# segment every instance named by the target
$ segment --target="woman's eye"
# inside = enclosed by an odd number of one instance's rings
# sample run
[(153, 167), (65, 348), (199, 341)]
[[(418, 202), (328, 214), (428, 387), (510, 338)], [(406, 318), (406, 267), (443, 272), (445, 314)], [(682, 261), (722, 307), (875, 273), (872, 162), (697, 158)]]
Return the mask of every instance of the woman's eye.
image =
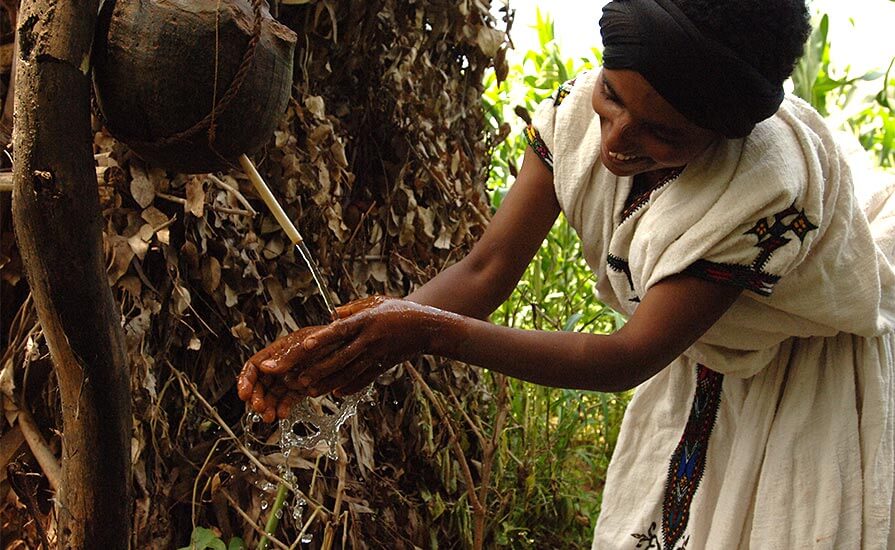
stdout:
[(668, 143), (669, 144), (675, 142), (675, 137), (662, 132), (656, 131), (652, 132), (653, 137), (660, 141), (664, 143)]
[(614, 103), (618, 102), (617, 98), (608, 87), (604, 83), (602, 87), (602, 93), (605, 98), (610, 101)]

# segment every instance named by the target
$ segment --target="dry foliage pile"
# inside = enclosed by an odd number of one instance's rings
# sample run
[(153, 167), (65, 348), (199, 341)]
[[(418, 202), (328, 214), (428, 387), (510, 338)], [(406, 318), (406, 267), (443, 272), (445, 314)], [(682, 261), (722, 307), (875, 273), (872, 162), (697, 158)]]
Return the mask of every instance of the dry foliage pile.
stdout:
[[(240, 171), (184, 176), (147, 165), (97, 127), (95, 143), (109, 281), (120, 304), (132, 377), (134, 486), (134, 548), (168, 548), (186, 545), (194, 525), (217, 528), (225, 541), (233, 535), (256, 542), (273, 498), (275, 465), (286, 459), (276, 448), (257, 441), (249, 451), (241, 447), (244, 407), (235, 394), (234, 379), (245, 358), (274, 338), (325, 317), (310, 274)], [(280, 4), (278, 18), (298, 33), (293, 100), (277, 132), (255, 162), (309, 244), (331, 289), (342, 302), (373, 293), (404, 295), (465, 254), (491, 214), (485, 190), (490, 136), (485, 134), (480, 98), (483, 72), (492, 65), (504, 72), (505, 22), (493, 19), (488, 0), (417, 1), (291, 0)], [(399, 367), (344, 430), (338, 462), (322, 458), (322, 450), (287, 457), (309, 502), (304, 519), (316, 545), (361, 548), (461, 547), (472, 543), (473, 531), (484, 532), (488, 469), (495, 438), (505, 418), (500, 384), (478, 384), (481, 374), (464, 366), (427, 360)], [(48, 469), (35, 458), (35, 446), (60, 456), (58, 397), (49, 358), (11, 242), (8, 194), (3, 196), (3, 349), (0, 383), (4, 398), (1, 458), (38, 472)], [(20, 501), (3, 481), (0, 513), (6, 548), (37, 545), (36, 534)], [(297, 540), (302, 524), (285, 513), (273, 545), (285, 547)], [(51, 514), (47, 476), (42, 476), (36, 490), (38, 511)], [(45, 441), (26, 445), (21, 434), (30, 418)]]

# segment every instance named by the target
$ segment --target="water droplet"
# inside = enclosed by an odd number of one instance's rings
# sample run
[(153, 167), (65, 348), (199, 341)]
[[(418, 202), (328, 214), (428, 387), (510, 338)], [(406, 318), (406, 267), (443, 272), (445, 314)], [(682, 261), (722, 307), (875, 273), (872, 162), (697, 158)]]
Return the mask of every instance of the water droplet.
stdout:
[(266, 510), (268, 508), (269, 504), (266, 500), (262, 500), (260, 504), (262, 510)]
[(242, 465), (241, 467), (241, 471), (243, 472), (247, 471), (248, 468), (247, 465)]
[(283, 511), (284, 510), (281, 509), (277, 510), (275, 515), (277, 519), (282, 519), (283, 515)]
[(254, 423), (260, 422), (262, 420), (261, 416), (256, 413), (251, 417), (251, 422)]
[(307, 533), (306, 533), (301, 536), (300, 542), (303, 544), (308, 544), (312, 542), (313, 540), (313, 534)]

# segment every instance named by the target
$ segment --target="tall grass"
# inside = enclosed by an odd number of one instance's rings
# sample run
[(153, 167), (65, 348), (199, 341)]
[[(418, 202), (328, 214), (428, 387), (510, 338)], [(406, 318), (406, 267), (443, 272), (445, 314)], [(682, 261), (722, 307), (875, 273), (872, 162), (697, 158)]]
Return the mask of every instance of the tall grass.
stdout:
[[(598, 513), (605, 474), (629, 395), (549, 388), (509, 379), (510, 423), (499, 448), (494, 489), (501, 506), (493, 521), (494, 544), (507, 548), (574, 548), (587, 544), (592, 532), (592, 522)], [(563, 216), (559, 217), (510, 298), (491, 316), (494, 322), (523, 329), (587, 331), (597, 333), (611, 333), (622, 325), (625, 319), (599, 301), (594, 294), (594, 277), (582, 257), (580, 240)], [(493, 127), (507, 137), (493, 149), (490, 183), (493, 208), (497, 208), (510, 187), (527, 144), (521, 131), (526, 122), (516, 114), (518, 106), (531, 114), (539, 102), (552, 96), (560, 85), (583, 70), (593, 68), (600, 60), (599, 52), (593, 49), (592, 58), (576, 60), (563, 58), (554, 40), (553, 21), (537, 12), (538, 49), (527, 52), (520, 63), (510, 69), (511, 78), (498, 86), (493, 74), (487, 77), (483, 101)]]

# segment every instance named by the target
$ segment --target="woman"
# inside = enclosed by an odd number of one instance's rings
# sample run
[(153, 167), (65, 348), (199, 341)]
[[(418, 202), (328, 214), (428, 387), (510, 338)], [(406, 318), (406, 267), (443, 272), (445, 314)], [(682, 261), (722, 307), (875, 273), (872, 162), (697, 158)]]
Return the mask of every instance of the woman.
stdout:
[[(527, 133), (531, 144), (518, 178), (474, 251), (405, 299), (370, 298), (341, 308), (342, 320), (322, 329), (305, 329), (271, 345), (250, 360), (240, 378), (240, 395), (271, 420), (301, 393), (357, 392), (394, 363), (424, 353), (450, 357), (544, 385), (605, 391), (639, 388), (628, 408), (608, 475), (593, 548), (895, 548), (892, 526), (895, 466), (893, 361), (895, 306), (895, 275), (880, 242), (892, 249), (891, 218), (895, 202), (878, 193), (872, 226), (853, 193), (850, 168), (822, 119), (806, 103), (783, 96), (782, 85), (798, 58), (809, 28), (802, 1), (617, 0), (606, 5), (600, 25), (605, 49), (603, 70), (580, 76), (539, 108)], [(630, 316), (623, 328), (611, 335), (525, 331), (491, 325), (483, 320), (509, 295), (561, 210), (582, 238), (582, 251), (595, 274), (601, 300)]]

